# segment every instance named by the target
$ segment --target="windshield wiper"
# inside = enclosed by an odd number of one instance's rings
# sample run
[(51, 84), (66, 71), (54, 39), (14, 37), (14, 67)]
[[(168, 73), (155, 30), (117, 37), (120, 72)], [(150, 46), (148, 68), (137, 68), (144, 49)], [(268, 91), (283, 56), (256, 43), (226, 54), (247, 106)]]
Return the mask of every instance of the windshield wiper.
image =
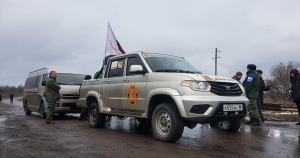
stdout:
[(196, 73), (200, 73), (197, 71), (187, 71), (176, 69), (166, 69), (162, 70), (157, 70), (154, 72), (171, 72), (184, 73), (191, 73), (195, 74)]
[(173, 69), (164, 69), (160, 70), (156, 70), (155, 72), (179, 72), (179, 70)]
[(194, 74), (198, 72), (196, 71), (181, 71), (184, 73), (193, 73)]

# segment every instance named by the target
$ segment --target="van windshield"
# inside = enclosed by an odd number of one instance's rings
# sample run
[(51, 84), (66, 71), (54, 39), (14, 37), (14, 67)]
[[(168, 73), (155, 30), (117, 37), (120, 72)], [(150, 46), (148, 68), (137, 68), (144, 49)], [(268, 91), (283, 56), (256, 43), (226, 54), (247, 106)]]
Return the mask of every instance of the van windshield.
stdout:
[(85, 75), (81, 74), (70, 74), (58, 73), (57, 76), (56, 80), (59, 85), (79, 85), (83, 82)]
[(198, 71), (188, 62), (184, 59), (182, 58), (165, 55), (153, 54), (143, 54), (144, 57), (146, 61), (154, 73), (155, 72), (167, 72), (186, 73), (198, 73)]

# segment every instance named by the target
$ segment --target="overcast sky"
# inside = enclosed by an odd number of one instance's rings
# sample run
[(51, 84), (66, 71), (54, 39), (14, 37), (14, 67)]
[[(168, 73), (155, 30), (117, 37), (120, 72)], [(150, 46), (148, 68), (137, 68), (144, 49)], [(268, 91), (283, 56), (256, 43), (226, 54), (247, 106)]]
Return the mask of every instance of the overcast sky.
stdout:
[(214, 56), (215, 48), (221, 50), (218, 75), (230, 77), (237, 71), (245, 72), (247, 63), (254, 63), (265, 72), (267, 78), (270, 67), (280, 62), (300, 61), (300, 1), (282, 1), (256, 1), (252, 0), (246, 1), (238, 0), (234, 1), (216, 0), (199, 1), (157, 0), (145, 1), (137, 0), (133, 1), (125, 0), (116, 1), (110, 0), (86, 1), (78, 0), (50, 0), (46, 1), (40, 0), (0, 0), (0, 85), (15, 85), (24, 84), (29, 72), (49, 65), (78, 67), (92, 75), (101, 68), (105, 49), (108, 20), (117, 38), (126, 52), (141, 51), (164, 53), (183, 56), (196, 68), (206, 74), (214, 74)]

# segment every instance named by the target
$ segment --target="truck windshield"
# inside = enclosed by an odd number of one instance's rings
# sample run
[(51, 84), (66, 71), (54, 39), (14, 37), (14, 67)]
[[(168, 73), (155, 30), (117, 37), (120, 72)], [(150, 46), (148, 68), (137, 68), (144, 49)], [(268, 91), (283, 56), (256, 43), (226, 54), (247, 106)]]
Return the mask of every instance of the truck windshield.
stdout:
[(168, 72), (187, 73), (198, 73), (198, 71), (188, 62), (184, 59), (182, 58), (164, 55), (143, 54), (144, 57), (146, 61), (154, 73), (155, 72)]
[(79, 85), (83, 82), (85, 75), (81, 74), (70, 74), (58, 73), (57, 76), (56, 80), (59, 85)]

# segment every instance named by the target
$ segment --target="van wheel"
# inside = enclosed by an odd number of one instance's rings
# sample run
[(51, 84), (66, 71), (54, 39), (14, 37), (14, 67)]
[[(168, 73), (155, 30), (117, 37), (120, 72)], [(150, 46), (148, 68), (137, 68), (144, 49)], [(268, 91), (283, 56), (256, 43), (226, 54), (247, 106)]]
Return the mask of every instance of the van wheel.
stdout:
[(230, 122), (230, 126), (229, 130), (235, 132), (239, 131), (241, 123), (241, 120), (236, 120), (238, 121), (234, 121)]
[(105, 123), (107, 115), (103, 114), (102, 115), (99, 111), (99, 107), (97, 103), (95, 102), (93, 102), (90, 106), (88, 115), (89, 121), (89, 123), (92, 128), (99, 128), (103, 127), (103, 126)]
[(40, 110), (41, 118), (44, 119), (46, 118), (46, 113), (44, 103), (43, 101), (40, 106)]
[(31, 115), (31, 111), (28, 109), (28, 104), (26, 100), (24, 110), (26, 115)]
[(157, 139), (164, 142), (174, 142), (178, 140), (179, 140), (182, 135), (184, 128), (184, 121), (175, 105), (171, 104), (162, 103), (157, 106), (154, 110), (151, 121), (152, 125), (153, 136)]

